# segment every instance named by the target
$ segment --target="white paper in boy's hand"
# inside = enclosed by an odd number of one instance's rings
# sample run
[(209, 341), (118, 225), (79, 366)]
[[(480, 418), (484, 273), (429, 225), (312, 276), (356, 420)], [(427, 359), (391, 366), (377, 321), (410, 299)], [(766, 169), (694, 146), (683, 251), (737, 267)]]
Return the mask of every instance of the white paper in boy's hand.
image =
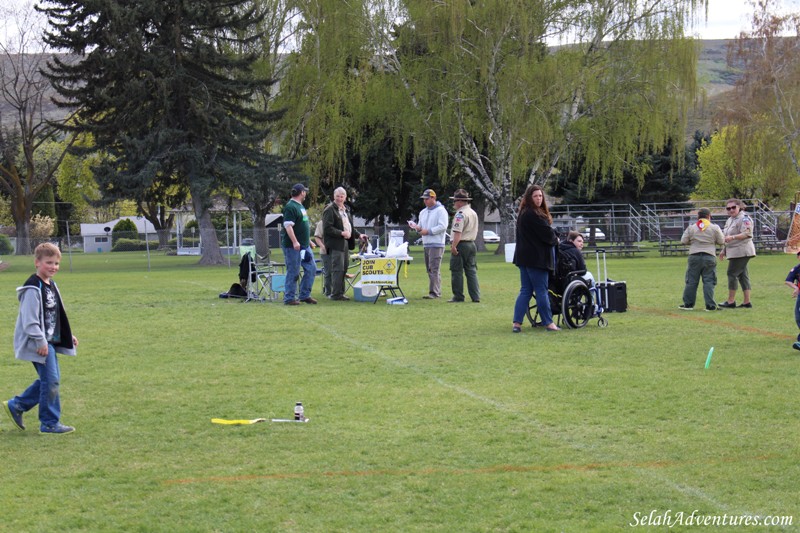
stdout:
[(413, 219), (410, 219), (407, 221), (409, 226), (412, 227), (416, 226), (416, 224)]

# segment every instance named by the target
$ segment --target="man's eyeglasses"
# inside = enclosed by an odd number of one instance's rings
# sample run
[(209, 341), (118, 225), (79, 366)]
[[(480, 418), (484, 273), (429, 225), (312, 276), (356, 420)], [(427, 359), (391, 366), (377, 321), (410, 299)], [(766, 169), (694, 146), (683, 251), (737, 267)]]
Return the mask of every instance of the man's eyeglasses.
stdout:
[(735, 209), (739, 206), (727, 206), (726, 209), (728, 211), (730, 211)]

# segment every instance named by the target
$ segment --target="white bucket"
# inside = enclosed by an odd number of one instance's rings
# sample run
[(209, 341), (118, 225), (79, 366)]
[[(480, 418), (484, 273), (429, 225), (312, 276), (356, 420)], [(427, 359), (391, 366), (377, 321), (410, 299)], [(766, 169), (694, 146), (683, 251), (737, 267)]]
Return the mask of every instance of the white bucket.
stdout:
[(516, 243), (506, 243), (505, 246), (505, 262), (510, 263), (514, 262), (513, 261), (514, 253), (515, 253)]
[(389, 240), (386, 248), (393, 246), (397, 247), (402, 245), (404, 241), (404, 232), (401, 230), (391, 230)]

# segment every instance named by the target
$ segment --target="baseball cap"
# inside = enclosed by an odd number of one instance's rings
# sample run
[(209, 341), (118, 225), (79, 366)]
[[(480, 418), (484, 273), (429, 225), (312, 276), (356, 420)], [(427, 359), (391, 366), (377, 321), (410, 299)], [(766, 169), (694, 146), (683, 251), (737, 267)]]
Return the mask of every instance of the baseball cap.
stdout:
[(420, 198), (424, 199), (428, 199), (431, 198), (436, 199), (437, 197), (436, 192), (431, 189), (426, 189)]
[(305, 191), (306, 193), (309, 189), (301, 183), (296, 183), (292, 188), (291, 193), (294, 197), (295, 196)]
[(470, 201), (472, 200), (468, 193), (463, 189), (457, 189), (454, 194), (450, 199), (456, 201)]

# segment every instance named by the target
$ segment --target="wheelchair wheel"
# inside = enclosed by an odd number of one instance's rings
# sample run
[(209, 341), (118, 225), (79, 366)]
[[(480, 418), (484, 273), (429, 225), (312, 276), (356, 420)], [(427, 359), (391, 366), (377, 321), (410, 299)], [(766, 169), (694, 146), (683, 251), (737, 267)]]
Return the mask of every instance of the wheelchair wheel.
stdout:
[(532, 304), (528, 309), (526, 314), (527, 318), (530, 323), (532, 327), (537, 327), (543, 325), (539, 318), (536, 304), (535, 299), (532, 299)]
[[(536, 301), (534, 296), (531, 301), (531, 304), (527, 311), (526, 316), (532, 327), (539, 327), (544, 325), (538, 313)], [(553, 324), (561, 325), (559, 314), (561, 309), (561, 300), (551, 292), (549, 294), (551, 310), (553, 317)]]
[(573, 280), (566, 288), (564, 292), (562, 304), (562, 315), (568, 327), (575, 329), (584, 327), (587, 324), (593, 313), (593, 301), (590, 290), (582, 280)]

